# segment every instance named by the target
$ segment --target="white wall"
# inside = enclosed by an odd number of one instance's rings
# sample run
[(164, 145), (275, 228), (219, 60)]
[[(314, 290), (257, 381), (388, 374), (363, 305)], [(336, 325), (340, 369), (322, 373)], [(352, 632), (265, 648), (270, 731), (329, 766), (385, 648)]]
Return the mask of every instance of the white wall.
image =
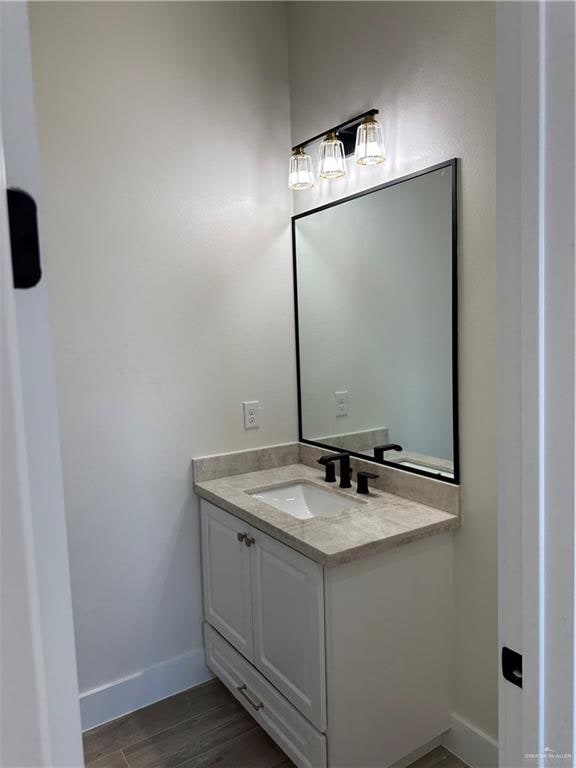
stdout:
[[(2, 277), (8, 311), (3, 317), (2, 350), (3, 399), (2, 420), (3, 436), (2, 466), (1, 575), (2, 592), (1, 683), (0, 764), (11, 767), (36, 765), (77, 766), (82, 763), (78, 695), (59, 430), (46, 279), (31, 289), (13, 291), (11, 266), (7, 285)], [(0, 3), (0, 28), (1, 140), (5, 155), (6, 186), (27, 190), (38, 202), (43, 266), (48, 265), (42, 242), (42, 208), (26, 3)], [(4, 225), (5, 187), (3, 167), (0, 172), (3, 203), (0, 225)], [(10, 316), (15, 308), (14, 327)]]
[[(452, 170), (442, 169), (296, 220), (300, 368), (304, 436), (309, 439), (382, 427), (389, 429), (388, 439), (401, 444), (404, 450), (451, 460), (453, 454), (452, 386)], [(336, 416), (334, 392), (342, 390), (348, 391), (348, 416)]]
[[(172, 674), (186, 684), (201, 674), (200, 596), (196, 507), (190, 491), (190, 456), (286, 441), (296, 438), (295, 384), (289, 232), (290, 203), (285, 181), (289, 145), (372, 106), (380, 107), (390, 157), (385, 167), (354, 172), (347, 180), (293, 196), (297, 211), (455, 156), (462, 158), (461, 192), (460, 325), (461, 444), (464, 522), (456, 547), (455, 711), (492, 736), (497, 727), (494, 327), (494, 9), (489, 3), (340, 3), (289, 3), (292, 133), (290, 141), (283, 3), (36, 3), (31, 12), (34, 69), (45, 192), (46, 244), (55, 341), (74, 605), (81, 690), (104, 689), (83, 699), (103, 701), (88, 713), (92, 719), (170, 690)], [(259, 397), (265, 406), (261, 430), (242, 432), (240, 402)], [(109, 692), (129, 688), (128, 701)], [(109, 684), (134, 674), (127, 687)]]
[[(189, 471), (191, 456), (291, 441), (297, 437), (290, 242), (289, 235), (290, 199), (286, 184), (286, 154), (290, 144), (285, 9), (280, 3), (151, 3), (36, 3), (31, 8), (32, 45), (45, 198), (46, 242), (55, 344), (80, 687), (84, 693), (104, 688), (82, 699), (85, 726), (192, 684), (206, 674), (202, 649), (198, 520)], [(241, 402), (259, 398), (264, 406), (261, 430), (243, 432)], [(128, 676), (136, 676), (114, 688), (113, 682)]]
[(353, 170), (348, 178), (331, 184), (324, 182), (310, 191), (294, 194), (294, 208), (299, 211), (456, 156), (461, 158), (460, 245), (460, 395), (463, 527), (456, 537), (455, 565), (456, 599), (454, 710), (459, 716), (493, 737), (497, 732), (497, 588), (496, 584), (495, 357), (495, 28), (493, 3), (437, 3), (307, 2), (289, 4), (289, 45), (291, 88), (292, 145), (371, 107), (380, 108), (389, 157), (383, 167)]

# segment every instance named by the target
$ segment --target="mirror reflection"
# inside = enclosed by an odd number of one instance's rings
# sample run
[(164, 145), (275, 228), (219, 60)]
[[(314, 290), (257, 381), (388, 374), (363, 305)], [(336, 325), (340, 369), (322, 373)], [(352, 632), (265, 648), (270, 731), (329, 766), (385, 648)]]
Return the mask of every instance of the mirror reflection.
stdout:
[(455, 204), (455, 160), (408, 178), (298, 216), (293, 219), (294, 255), (296, 275), (301, 440), (400, 465), (407, 470), (429, 473), (456, 481), (457, 450), (453, 324)]

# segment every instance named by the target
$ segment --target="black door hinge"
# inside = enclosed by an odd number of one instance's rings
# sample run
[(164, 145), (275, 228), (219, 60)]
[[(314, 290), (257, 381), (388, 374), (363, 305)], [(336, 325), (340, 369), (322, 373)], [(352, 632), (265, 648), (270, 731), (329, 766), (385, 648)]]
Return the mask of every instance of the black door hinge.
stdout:
[(518, 687), (522, 688), (523, 680), (523, 675), (522, 666), (523, 660), (521, 654), (506, 647), (502, 647), (502, 673), (505, 679)]

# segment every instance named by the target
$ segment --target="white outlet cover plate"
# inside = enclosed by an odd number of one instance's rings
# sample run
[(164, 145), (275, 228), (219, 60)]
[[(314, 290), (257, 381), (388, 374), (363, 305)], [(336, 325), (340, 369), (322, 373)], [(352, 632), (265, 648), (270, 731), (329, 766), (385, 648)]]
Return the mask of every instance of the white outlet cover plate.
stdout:
[(256, 429), (260, 427), (260, 401), (243, 401), (244, 428), (245, 430), (252, 429)]
[(335, 416), (338, 417), (347, 416), (349, 412), (348, 391), (338, 391), (334, 393), (334, 398)]

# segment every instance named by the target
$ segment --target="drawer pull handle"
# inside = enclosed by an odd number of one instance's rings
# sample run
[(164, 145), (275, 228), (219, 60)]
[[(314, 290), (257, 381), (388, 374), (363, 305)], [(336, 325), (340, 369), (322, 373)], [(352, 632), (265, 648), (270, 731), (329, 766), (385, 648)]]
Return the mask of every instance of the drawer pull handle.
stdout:
[(262, 702), (255, 703), (248, 695), (247, 690), (247, 685), (243, 684), (237, 687), (237, 689), (242, 696), (246, 699), (253, 709), (257, 711), (263, 708), (264, 706)]
[(243, 542), (246, 539), (247, 535), (246, 533), (237, 533), (237, 538), (239, 542)]
[(255, 540), (254, 538), (249, 536), (246, 533), (245, 537), (244, 542), (247, 547), (249, 547), (254, 544), (255, 544)]

